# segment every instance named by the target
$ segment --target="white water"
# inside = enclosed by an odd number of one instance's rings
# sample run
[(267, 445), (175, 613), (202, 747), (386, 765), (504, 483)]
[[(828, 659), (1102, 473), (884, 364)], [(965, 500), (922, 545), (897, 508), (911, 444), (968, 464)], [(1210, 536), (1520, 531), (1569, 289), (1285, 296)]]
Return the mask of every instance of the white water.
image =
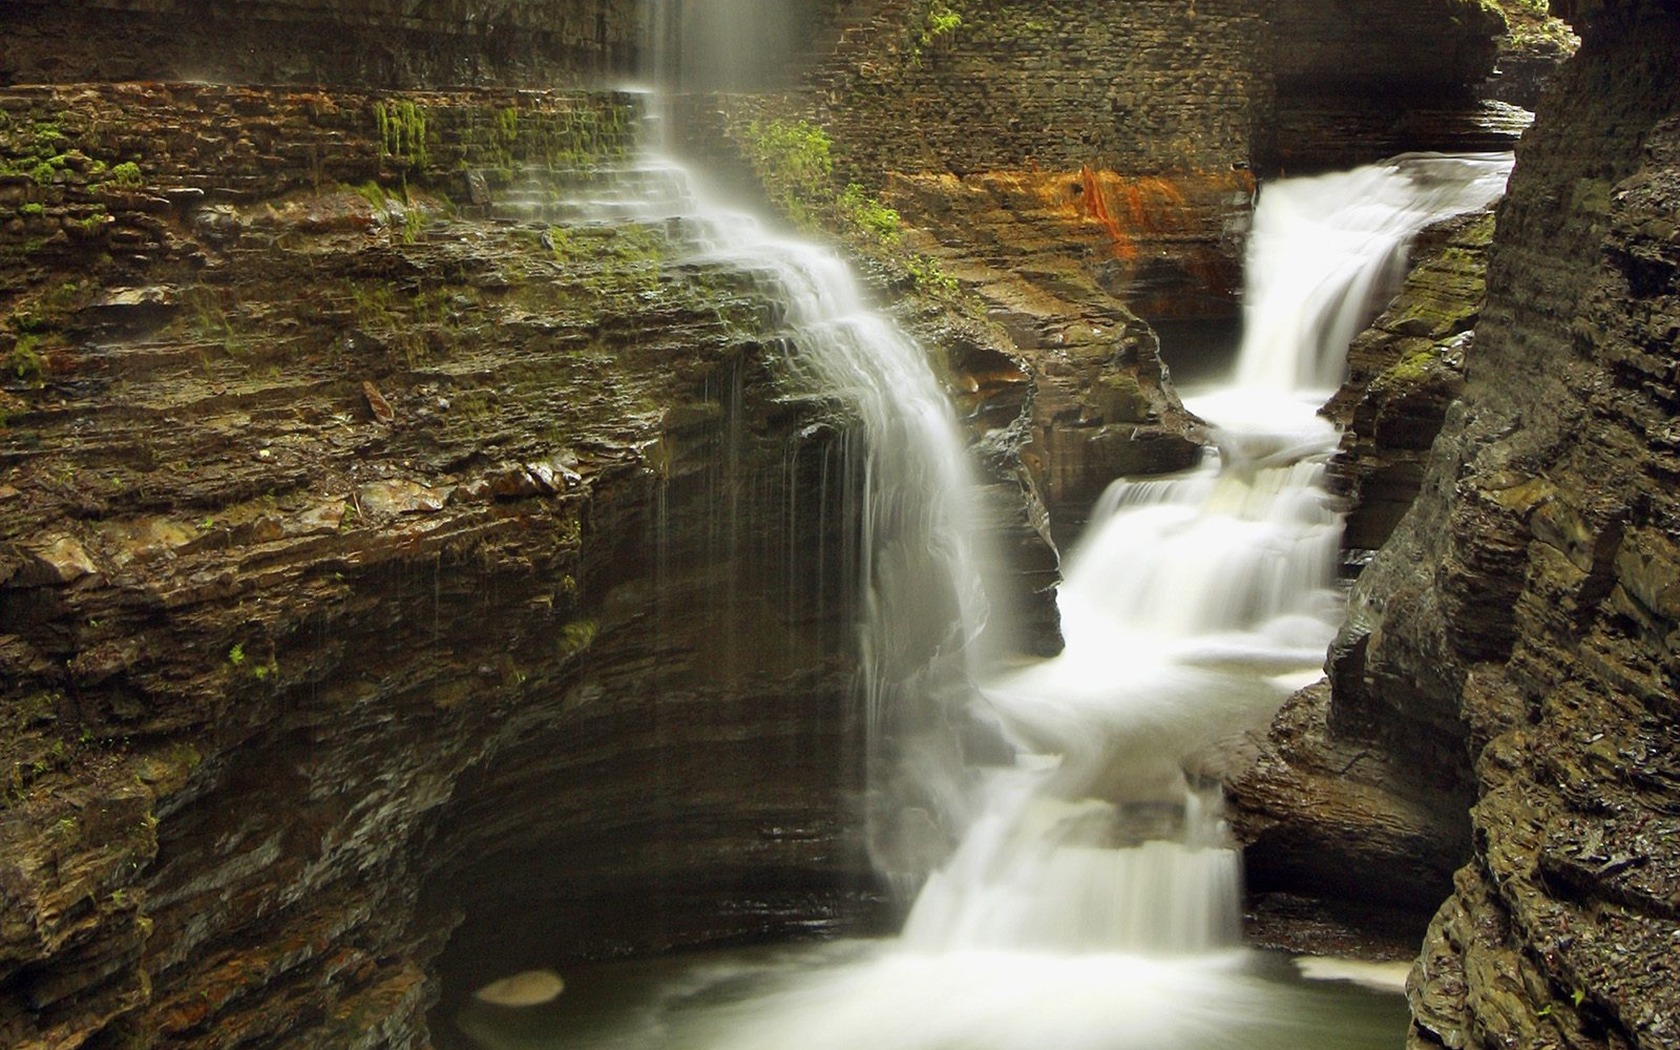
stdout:
[[(1484, 193), (1441, 194), (1444, 181), (1483, 187), (1502, 181), (1509, 160), (1416, 158), (1323, 180), (1267, 186), (1257, 215), (1247, 332), (1234, 382), (1186, 399), (1218, 432), (1218, 452), (1181, 477), (1115, 483), (1070, 562), (1060, 598), (1068, 646), (1063, 655), (986, 685), (981, 703), (1018, 750), (1011, 766), (981, 771), (973, 818), (956, 852), (924, 886), (900, 939), (790, 950), (767, 958), (726, 955), (656, 975), (615, 972), (603, 1001), (585, 990), (524, 1024), (475, 1011), (462, 1021), (488, 1048), (658, 1047), (673, 1050), (1191, 1050), (1374, 1050), (1398, 1040), (1404, 1007), (1347, 985), (1325, 992), (1268, 969), (1265, 957), (1238, 949), (1240, 866), (1219, 819), (1217, 788), (1192, 784), (1184, 765), (1201, 748), (1266, 721), (1289, 691), (1315, 678), (1342, 608), (1334, 574), (1340, 521), (1319, 482), (1336, 433), (1313, 413), (1332, 372), (1319, 361), (1293, 372), (1254, 364), (1288, 344), (1315, 358), (1353, 299), (1366, 317), (1382, 280), (1353, 266), (1305, 281), (1294, 259), (1316, 259), (1357, 239), (1371, 244), (1370, 267), (1391, 267), (1393, 247), (1434, 216), (1481, 205)], [(931, 441), (934, 449), (891, 464), (870, 454), (872, 536), (918, 534), (937, 544), (936, 570), (964, 572), (966, 542), (941, 531), (961, 524), (961, 456), (948, 443), (950, 418), (912, 343), (868, 317), (832, 254), (767, 234), (743, 217), (707, 212), (718, 253), (762, 268), (789, 291), (788, 329), (834, 348), (788, 359), (864, 415), (874, 442)], [(874, 610), (920, 615), (928, 562), (876, 548), (870, 560)], [(884, 676), (871, 721), (890, 720), (893, 705), (915, 706), (918, 676), (900, 665)], [(879, 663), (893, 632), (879, 621), (862, 638), (869, 661)], [(1358, 239), (1312, 215), (1361, 215)], [(1374, 185), (1388, 195), (1380, 207), (1336, 200)], [(980, 598), (958, 585), (941, 605), (970, 612)], [(1280, 221), (1274, 211), (1296, 209), (1303, 196), (1319, 203), (1303, 221)], [(926, 501), (909, 493), (933, 482), (960, 494)], [(1303, 971), (1347, 980), (1346, 968), (1312, 962)], [(949, 652), (959, 652), (972, 624), (947, 632)], [(1291, 311), (1268, 300), (1287, 293), (1308, 303)], [(1307, 242), (1290, 248), (1269, 243), (1275, 237)]]
[(847, 542), (856, 573), (859, 686), (869, 766), (866, 824), (871, 857), (881, 874), (912, 892), (947, 850), (954, 810), (966, 804), (960, 759), (945, 716), (967, 704), (987, 605), (976, 553), (969, 462), (948, 397), (932, 371), (926, 352), (886, 316), (870, 307), (854, 274), (832, 248), (792, 237), (708, 193), (695, 174), (671, 157), (648, 156), (571, 206), (583, 222), (654, 224), (677, 233), (690, 252), (664, 260), (673, 271), (709, 269), (751, 277), (762, 295), (778, 305), (763, 342), (781, 351), (773, 361), (785, 389), (842, 405), (838, 422), (850, 431), (841, 468), (849, 519), (858, 524)]
[(1246, 275), (1244, 341), (1234, 388), (1283, 396), (1322, 392), (1321, 402), (1341, 381), (1347, 346), (1392, 292), (1404, 270), (1407, 245), (1424, 227), (1449, 215), (1480, 209), (1502, 196), (1511, 163), (1503, 155), (1461, 156), (1412, 154), (1352, 171), (1278, 182), (1267, 186), (1253, 221)]
[[(1393, 276), (1405, 241), (1432, 217), (1479, 206), (1498, 192), (1508, 163), (1417, 158), (1341, 176), (1267, 186), (1252, 236), (1246, 334), (1235, 381), (1187, 401), (1218, 429), (1218, 453), (1184, 477), (1116, 483), (1070, 561), (1060, 595), (1066, 653), (987, 685), (979, 697), (964, 686), (984, 610), (969, 530), (967, 467), (946, 400), (920, 348), (863, 302), (855, 280), (833, 251), (775, 233), (751, 216), (707, 198), (677, 163), (651, 159), (629, 180), (643, 189), (590, 204), (599, 220), (675, 223), (698, 244), (693, 261), (755, 272), (783, 298), (783, 366), (796, 384), (839, 400), (861, 427), (857, 480), (859, 639), (871, 757), (870, 848), (885, 876), (907, 884), (926, 874), (956, 815), (969, 814), (957, 849), (925, 883), (898, 940), (801, 949), (770, 957), (618, 969), (597, 993), (572, 973), (552, 1012), (518, 1018), (471, 1012), (463, 1023), (486, 1047), (659, 1048), (666, 1050), (1284, 1050), (1377, 1048), (1399, 1038), (1397, 1017), (1339, 997), (1332, 1007), (1239, 948), (1240, 864), (1220, 822), (1218, 787), (1194, 784), (1183, 768), (1199, 749), (1266, 722), (1288, 692), (1315, 677), (1341, 610), (1334, 575), (1340, 521), (1319, 483), (1335, 434), (1314, 410), (1339, 377), (1341, 352)], [(945, 724), (969, 702), (1016, 747), (1013, 764), (963, 775)], [(731, 19), (659, 6), (653, 26), (726, 31)]]
[(1315, 679), (1342, 612), (1336, 577), (1341, 520), (1320, 482), (1338, 433), (1315, 410), (1341, 378), (1345, 346), (1395, 288), (1410, 238), (1434, 220), (1487, 205), (1502, 189), (1509, 158), (1413, 156), (1343, 174), (1271, 184), (1260, 196), (1249, 253), (1245, 333), (1233, 381), (1185, 400), (1214, 427), (1219, 452), (1182, 477), (1114, 484), (1069, 563), (1059, 597), (1067, 645), (1063, 655), (987, 686), (984, 696), (1021, 753), (1015, 767), (989, 774), (984, 808), (951, 864), (929, 881), (904, 931), (907, 944), (932, 949), (999, 947), (1184, 956), (1237, 942), (1240, 876), (1237, 852), (1225, 841), (1215, 791), (1199, 791), (1182, 772), (1196, 753), (1231, 735), (1264, 725), (1290, 691)]

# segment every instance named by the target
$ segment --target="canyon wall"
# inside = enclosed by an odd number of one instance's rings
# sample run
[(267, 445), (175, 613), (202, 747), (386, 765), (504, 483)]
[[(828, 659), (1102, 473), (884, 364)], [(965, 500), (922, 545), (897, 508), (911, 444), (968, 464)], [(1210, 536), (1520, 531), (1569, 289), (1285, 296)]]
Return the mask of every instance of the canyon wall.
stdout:
[[(1376, 326), (1354, 343), (1354, 388), (1333, 409), (1351, 424), (1335, 469), (1346, 491), (1360, 495), (1348, 537), (1355, 548), (1382, 545), (1354, 587), (1348, 623), (1331, 652), (1329, 685), (1292, 700), (1253, 766), (1237, 779), (1238, 817), (1263, 889), (1311, 887), (1323, 912), (1346, 914), (1376, 902), (1415, 906), (1443, 893), (1409, 983), (1413, 1047), (1671, 1047), (1680, 1039), (1674, 945), (1680, 937), (1680, 870), (1671, 844), (1680, 789), (1676, 765), (1674, 357), (1680, 330), (1680, 137), (1680, 6), (1634, 3), (1556, 4), (1584, 41), (1545, 96), (1487, 243), (1482, 219), (1460, 224)], [(1337, 840), (1337, 823), (1371, 833)], [(1485, 300), (1473, 294), (1485, 269)]]
[[(572, 227), (561, 199), (622, 160), (638, 129), (633, 97), (544, 89), (614, 80), (631, 66), (642, 29), (626, 3), (260, 3), (19, 3), (0, 6), (0, 358), (0, 683), (0, 774), (0, 1038), (19, 1046), (424, 1046), (437, 996), (529, 964), (854, 926), (880, 913), (857, 834), (861, 765), (853, 713), (843, 413), (778, 379), (774, 293), (751, 274), (675, 266), (683, 231), (663, 226)], [(899, 209), (904, 228), (874, 286), (941, 355), (993, 475), (988, 505), (1041, 587), (1055, 572), (1043, 532), (1069, 536), (1109, 477), (1190, 463), (1204, 438), (1167, 387), (1151, 321), (1229, 321), (1254, 176), (1411, 147), (1498, 143), (1511, 132), (1466, 92), (1492, 59), (1493, 20), (1464, 2), (995, 4), (946, 22), (929, 2), (826, 2), (805, 87), (697, 122), (744, 158), (755, 123), (810, 121), (830, 136), (836, 179)], [(1525, 1017), (1593, 1034), (1635, 978), (1576, 942), (1539, 956), (1546, 893), (1501, 895), (1508, 887), (1606, 885), (1594, 915), (1662, 916), (1661, 864), (1559, 848), (1508, 878), (1530, 841), (1488, 849), (1497, 801), (1533, 793), (1516, 731), (1459, 700), (1581, 680), (1555, 654), (1529, 659), (1496, 614), (1508, 606), (1592, 654), (1588, 630), (1661, 639), (1670, 602), (1660, 489), (1574, 501), (1561, 468), (1446, 510), (1454, 478), (1411, 446), (1395, 461), (1349, 460), (1362, 492), (1426, 490), (1415, 517), (1377, 564), (1337, 658), (1335, 702), (1296, 705), (1312, 734), (1334, 730), (1401, 774), (1441, 772), (1449, 800), (1474, 797), (1463, 744), (1499, 740), (1513, 789), (1483, 792), (1473, 865), (1440, 921), (1419, 993), (1420, 1033), (1489, 1032), (1477, 991), (1523, 973)], [(1669, 8), (1654, 4), (1631, 30), (1611, 6), (1554, 117), (1527, 162), (1509, 213), (1532, 244), (1496, 249), (1491, 306), (1466, 381), (1514, 399), (1502, 378), (1572, 361), (1551, 387), (1653, 432), (1673, 260), (1661, 226), (1669, 155), (1657, 126)], [(1463, 378), (1453, 371), (1422, 397), (1367, 403), (1370, 419), (1401, 419), (1412, 446), (1441, 422), (1464, 448), (1571, 403), (1445, 411)], [(1591, 759), (1636, 802), (1661, 773), (1660, 724), (1634, 721)], [(1403, 816), (1426, 824), (1432, 878), (1463, 855), (1435, 794)], [(1370, 515), (1372, 536), (1394, 530), (1401, 494)], [(1571, 765), (1547, 789), (1586, 808)], [(1572, 705), (1646, 695), (1584, 685)], [(1583, 146), (1601, 126), (1622, 129), (1608, 152)], [(1630, 657), (1614, 682), (1660, 680)], [(1410, 913), (1434, 900), (1394, 886)], [(1623, 474), (1582, 459), (1580, 478)]]
[(547, 88), (622, 79), (633, 70), (641, 39), (639, 5), (631, 0), (450, 0), (399, 4), (374, 0), (244, 0), (236, 5), (212, 0), (16, 0), (0, 8), (0, 30), (8, 43), (0, 58), (0, 83), (61, 83), (144, 80), (403, 88), (499, 84)]
[(1673, 385), (1680, 287), (1677, 230), (1680, 9), (1671, 3), (1557, 4), (1582, 33), (1583, 46), (1547, 97), (1521, 150), (1490, 257), (1487, 299), (1467, 361), (1465, 394), (1449, 412), (1416, 505), (1361, 580), (1334, 664), (1331, 719), (1433, 776), (1469, 782), (1475, 796), (1469, 827), (1474, 853), (1435, 920), (1411, 983), (1415, 1046), (1666, 1046), (1680, 1042), (1675, 903), (1680, 876), (1671, 842), (1676, 811), (1674, 609), (1675, 462)]
[(628, 95), (497, 91), (391, 94), (118, 83), (0, 90), (3, 416), (0, 571), (0, 773), (0, 1041), (9, 1046), (421, 1046), (439, 983), (427, 969), (465, 916), (464, 983), (488, 967), (818, 929), (868, 915), (872, 890), (856, 833), (861, 761), (852, 729), (854, 575), (845, 558), (848, 424), (829, 402), (775, 379), (777, 291), (755, 274), (677, 262), (695, 247), (666, 225), (570, 226), (565, 201), (626, 159), (642, 115)]

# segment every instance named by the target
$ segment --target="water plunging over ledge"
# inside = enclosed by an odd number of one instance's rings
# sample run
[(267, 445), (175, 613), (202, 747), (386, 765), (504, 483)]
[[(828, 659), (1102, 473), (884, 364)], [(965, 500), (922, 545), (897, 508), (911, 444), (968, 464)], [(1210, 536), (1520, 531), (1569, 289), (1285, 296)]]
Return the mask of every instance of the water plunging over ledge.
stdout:
[[(1431, 220), (1483, 206), (1500, 194), (1510, 159), (1418, 157), (1333, 176), (1272, 184), (1262, 194), (1251, 245), (1244, 342), (1233, 382), (1189, 393), (1185, 401), (1214, 427), (1218, 444), (1199, 469), (1175, 477), (1115, 483), (1070, 560), (1060, 598), (1068, 646), (1063, 655), (985, 684), (973, 701), (1016, 748), (1013, 764), (973, 772), (972, 818), (954, 855), (925, 884), (900, 938), (620, 964), (568, 974), (569, 990), (547, 1009), (514, 1014), (476, 1006), (461, 1022), (486, 1047), (874, 1050), (1199, 1050), (1219, 1047), (1358, 1048), (1395, 1046), (1405, 1018), (1398, 996), (1302, 982), (1278, 960), (1239, 948), (1240, 862), (1219, 821), (1219, 788), (1186, 777), (1185, 758), (1225, 737), (1264, 724), (1291, 690), (1316, 678), (1341, 608), (1334, 573), (1341, 522), (1319, 482), (1337, 433), (1315, 411), (1339, 379), (1342, 349), (1389, 289), (1408, 239)], [(945, 617), (921, 636), (946, 638), (935, 650), (960, 655), (981, 610), (962, 530), (964, 470), (944, 403), (914, 344), (863, 306), (842, 263), (826, 251), (765, 233), (756, 223), (679, 193), (716, 253), (771, 273), (788, 294), (790, 339), (836, 345), (788, 359), (859, 412), (874, 447), (866, 472), (867, 536), (893, 538), (865, 555), (871, 606), (860, 641), (874, 675), (869, 722), (880, 727), (922, 701), (929, 677), (890, 662), (897, 634), (917, 615)], [(925, 795), (956, 788), (943, 770), (918, 786)], [(899, 462), (900, 442), (930, 444)], [(928, 601), (927, 580), (948, 579)]]

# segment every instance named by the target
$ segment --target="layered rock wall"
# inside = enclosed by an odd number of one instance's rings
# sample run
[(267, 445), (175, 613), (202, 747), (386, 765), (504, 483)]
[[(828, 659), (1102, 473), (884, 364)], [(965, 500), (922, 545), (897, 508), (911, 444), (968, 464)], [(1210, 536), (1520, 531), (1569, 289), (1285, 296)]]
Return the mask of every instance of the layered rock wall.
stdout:
[(451, 976), (471, 981), (484, 967), (805, 930), (856, 918), (868, 889), (856, 840), (850, 611), (843, 417), (773, 379), (774, 288), (725, 267), (677, 265), (692, 246), (666, 225), (570, 226), (567, 200), (624, 160), (639, 114), (628, 96), (494, 92), (374, 95), (133, 84), (13, 90), (0, 95), (3, 405), (0, 574), (0, 775), (0, 1040), (11, 1046), (421, 1046), (439, 982), (427, 971), (464, 915), (472, 926)]
[(1454, 151), (1503, 149), (1522, 128), (1524, 116), (1506, 104), (1478, 102), (1478, 89), (1494, 69), (1498, 38), (1505, 22), (1496, 5), (1469, 0), (1443, 0), (1433, 3), (1393, 0), (1356, 4), (1325, 3), (1320, 0), (1276, 0), (1270, 5), (1269, 70), (1275, 79), (1274, 106), (1259, 163), (1265, 170), (1293, 174), (1349, 166), (1407, 150), (1424, 149)]
[(1477, 800), (1469, 816), (1473, 857), (1455, 876), (1455, 893), (1437, 915), (1411, 985), (1415, 1046), (1673, 1046), (1680, 1038), (1674, 895), (1680, 883), (1670, 842), (1676, 808), (1672, 546), (1676, 530), (1673, 372), (1677, 334), (1677, 137), (1680, 10), (1667, 2), (1570, 8), (1584, 41), (1523, 144), (1492, 250), (1486, 303), (1467, 362), (1465, 395), (1449, 412), (1416, 504), (1356, 587), (1349, 625), (1334, 657), (1331, 726), (1346, 738), (1372, 740), (1433, 780), (1465, 783)]
[(638, 4), (625, 0), (453, 0), (420, 4), (393, 4), (369, 0), (261, 0), (231, 4), (206, 0), (18, 0), (0, 7), (0, 30), (8, 44), (0, 59), (0, 84), (151, 80), (401, 88), (502, 84), (546, 88), (621, 79), (634, 69), (643, 38)]

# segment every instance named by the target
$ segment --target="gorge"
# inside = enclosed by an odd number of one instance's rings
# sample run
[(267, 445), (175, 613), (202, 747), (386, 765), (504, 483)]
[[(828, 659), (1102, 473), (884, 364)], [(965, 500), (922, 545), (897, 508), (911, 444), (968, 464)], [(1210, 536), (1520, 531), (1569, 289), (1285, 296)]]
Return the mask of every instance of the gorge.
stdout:
[[(0, 6), (0, 296), (5, 297), (0, 655), (7, 792), (0, 836), (0, 1033), (15, 1046), (418, 1046), (445, 1043), (465, 990), (519, 969), (892, 927), (895, 908), (870, 859), (868, 727), (858, 704), (857, 410), (789, 373), (785, 291), (760, 268), (697, 253), (694, 226), (649, 212), (592, 221), (577, 207), (635, 171), (647, 98), (622, 89), (644, 48), (645, 13), (619, 2), (241, 4), (89, 2)], [(1671, 402), (1676, 309), (1674, 4), (1557, 3), (1582, 40), (1541, 99), (1499, 214), (1429, 231), (1403, 294), (1354, 344), (1350, 382), (1327, 411), (1348, 429), (1328, 476), (1350, 503), (1347, 571), (1361, 566), (1322, 681), (1292, 696), (1269, 731), (1192, 759), (1197, 783), (1223, 786), (1250, 875), (1249, 938), (1295, 950), (1419, 956), (1408, 990), (1415, 1046), (1675, 1046), (1673, 774)], [(1162, 378), (1161, 352), (1184, 377), (1229, 334), (1255, 182), (1414, 150), (1506, 147), (1522, 120), (1474, 91), (1500, 58), (1500, 15), (1476, 3), (1212, 2), (1090, 6), (832, 0), (788, 28), (788, 62), (745, 93), (692, 95), (676, 146), (842, 244), (876, 300), (928, 350), (971, 444), (977, 515), (1007, 570), (992, 589), (1022, 653), (1062, 647), (1048, 588), (1109, 480), (1193, 467), (1210, 437)], [(947, 622), (890, 637), (909, 654), (944, 647)], [(979, 725), (957, 734), (964, 752), (997, 758), (997, 737)], [(926, 836), (893, 834), (920, 871)]]

